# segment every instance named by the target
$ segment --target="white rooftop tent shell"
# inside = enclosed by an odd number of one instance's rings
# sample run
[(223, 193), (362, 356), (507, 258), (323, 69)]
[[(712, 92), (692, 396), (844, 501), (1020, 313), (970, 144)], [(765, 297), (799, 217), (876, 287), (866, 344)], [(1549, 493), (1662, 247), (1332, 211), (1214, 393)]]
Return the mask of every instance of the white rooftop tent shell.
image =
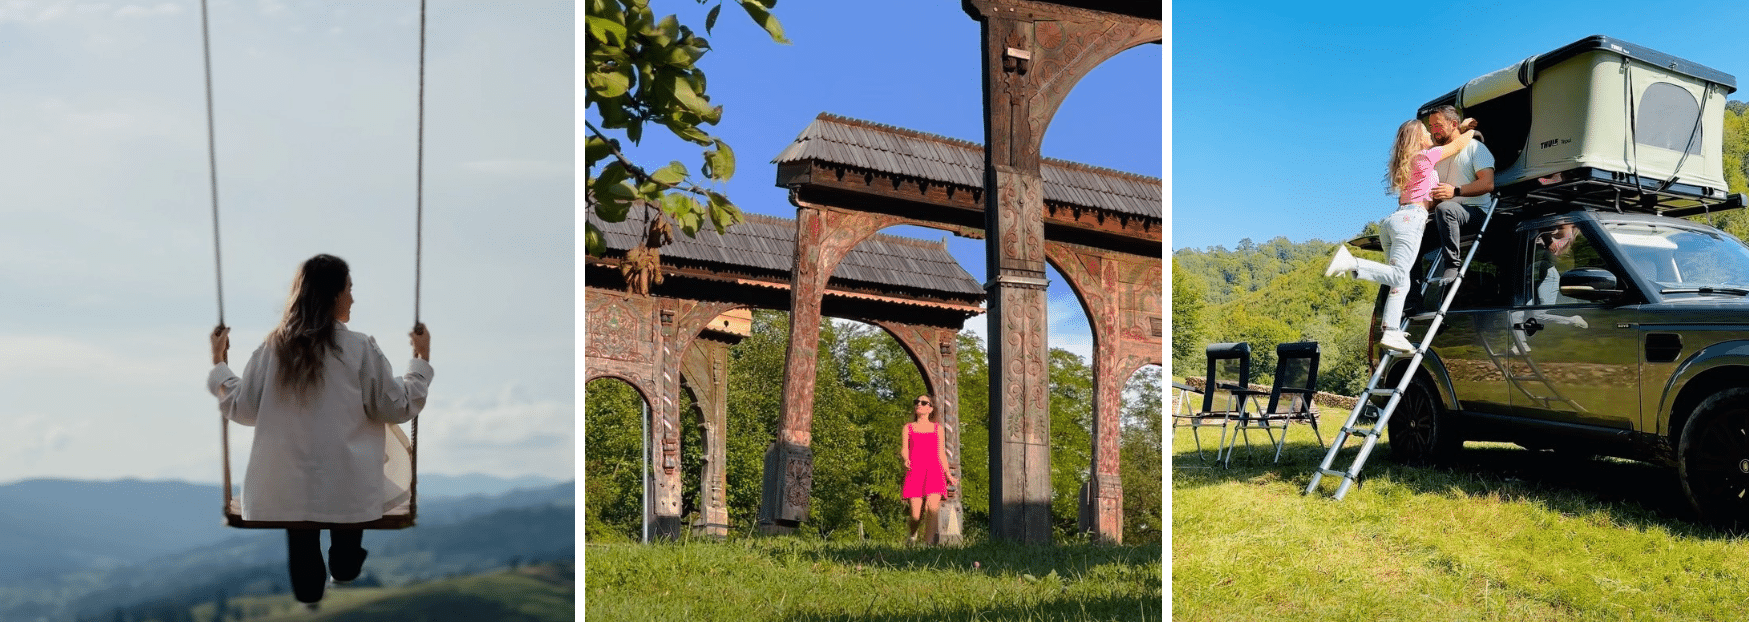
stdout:
[(1682, 59), (1605, 36), (1593, 36), (1472, 80), (1460, 88), (1424, 105), (1419, 114), (1421, 118), (1440, 105), (1455, 105), (1464, 117), (1475, 117), (1496, 161), (1496, 186), (1505, 196), (1564, 181), (1588, 179), (1632, 190), (1642, 189), (1713, 201), (1728, 198), (1722, 171), (1722, 127), (1726, 96), (1736, 90), (1734, 76)]

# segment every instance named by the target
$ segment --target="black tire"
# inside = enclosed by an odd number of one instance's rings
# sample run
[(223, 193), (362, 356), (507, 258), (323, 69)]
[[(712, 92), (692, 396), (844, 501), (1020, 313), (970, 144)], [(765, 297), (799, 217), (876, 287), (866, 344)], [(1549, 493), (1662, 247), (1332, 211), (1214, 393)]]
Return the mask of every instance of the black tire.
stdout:
[(1744, 532), (1747, 524), (1748, 388), (1738, 387), (1719, 391), (1698, 405), (1686, 422), (1678, 444), (1680, 478), (1687, 498), (1704, 521)]
[(1434, 388), (1425, 376), (1417, 375), (1412, 381), (1388, 422), (1387, 432), (1392, 459), (1403, 464), (1425, 466), (1441, 464), (1453, 458), (1462, 445), (1462, 439), (1447, 413), (1440, 406)]

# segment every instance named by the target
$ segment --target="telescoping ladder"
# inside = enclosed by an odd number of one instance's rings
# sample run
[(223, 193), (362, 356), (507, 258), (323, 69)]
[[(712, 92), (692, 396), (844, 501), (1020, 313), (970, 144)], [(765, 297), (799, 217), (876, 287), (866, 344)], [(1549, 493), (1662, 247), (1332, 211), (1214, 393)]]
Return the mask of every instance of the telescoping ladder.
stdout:
[[(1332, 497), (1340, 501), (1357, 481), (1363, 467), (1416, 373), (1430, 344), (1444, 321), (1448, 310), (1478, 248), (1477, 240), (1481, 239), (1495, 211), (1497, 201), (1494, 197), (1485, 209), (1485, 216), (1474, 242), (1461, 263), (1457, 276), (1448, 288), (1423, 337), (1409, 354), (1385, 348), (1380, 361), (1344, 424), (1340, 429), (1304, 493), (1309, 494), (1316, 490), (1323, 476), (1330, 475), (1343, 478)], [(1333, 462), (1347, 441), (1353, 437), (1361, 437), (1363, 442), (1349, 470), (1341, 471), (1332, 469)], [(1409, 361), (1395, 386), (1391, 388), (1380, 388), (1396, 358), (1408, 357)], [(1424, 286), (1437, 282), (1442, 266), (1438, 260), (1432, 267)], [(1380, 396), (1388, 397), (1385, 404), (1377, 408), (1371, 399)], [(1412, 318), (1408, 316), (1401, 321), (1400, 329), (1405, 330)]]

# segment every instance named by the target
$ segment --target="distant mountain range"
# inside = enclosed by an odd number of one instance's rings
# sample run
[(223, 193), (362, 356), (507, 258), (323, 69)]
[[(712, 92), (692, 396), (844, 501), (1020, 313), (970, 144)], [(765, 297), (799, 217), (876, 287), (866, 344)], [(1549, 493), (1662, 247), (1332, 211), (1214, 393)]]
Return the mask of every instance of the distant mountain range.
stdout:
[[(0, 620), (75, 620), (151, 601), (204, 602), (218, 594), (238, 595), (279, 593), (286, 591), (284, 536), (281, 530), (239, 530), (222, 526), (219, 485), (177, 482), (30, 480), (0, 486)], [(365, 545), (372, 552), (365, 569), (373, 581), (392, 586), (507, 567), (520, 562), (571, 559), (574, 555), (574, 485), (570, 482), (523, 488), (538, 481), (422, 476), (418, 527), (396, 531), (367, 531)], [(495, 491), (491, 494), (434, 494), (443, 491)]]

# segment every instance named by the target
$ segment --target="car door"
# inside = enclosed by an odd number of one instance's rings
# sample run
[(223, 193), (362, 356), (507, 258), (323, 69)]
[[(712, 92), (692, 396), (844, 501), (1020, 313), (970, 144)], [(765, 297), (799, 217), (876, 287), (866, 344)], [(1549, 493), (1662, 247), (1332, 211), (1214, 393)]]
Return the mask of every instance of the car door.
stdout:
[[(1432, 351), (1437, 355), (1450, 383), (1460, 410), (1483, 413), (1506, 414), (1512, 407), (1507, 380), (1493, 360), (1492, 353), (1507, 347), (1507, 308), (1510, 301), (1511, 284), (1518, 283), (1519, 272), (1511, 268), (1514, 234), (1511, 221), (1506, 224), (1500, 222), (1480, 235), (1478, 246), (1442, 327), (1432, 342)], [(1440, 301), (1432, 296), (1421, 305), (1426, 309), (1439, 308)], [(1411, 333), (1420, 336), (1428, 321), (1418, 321)]]
[[(1553, 422), (1630, 429), (1639, 415), (1637, 331), (1633, 327), (1635, 290), (1612, 251), (1610, 241), (1591, 219), (1574, 214), (1527, 222), (1517, 229), (1520, 275), (1507, 321), (1508, 346), (1494, 357), (1508, 379), (1514, 415)], [(1629, 293), (1612, 300), (1589, 300), (1591, 293), (1559, 287), (1564, 274), (1585, 269), (1609, 271)]]

